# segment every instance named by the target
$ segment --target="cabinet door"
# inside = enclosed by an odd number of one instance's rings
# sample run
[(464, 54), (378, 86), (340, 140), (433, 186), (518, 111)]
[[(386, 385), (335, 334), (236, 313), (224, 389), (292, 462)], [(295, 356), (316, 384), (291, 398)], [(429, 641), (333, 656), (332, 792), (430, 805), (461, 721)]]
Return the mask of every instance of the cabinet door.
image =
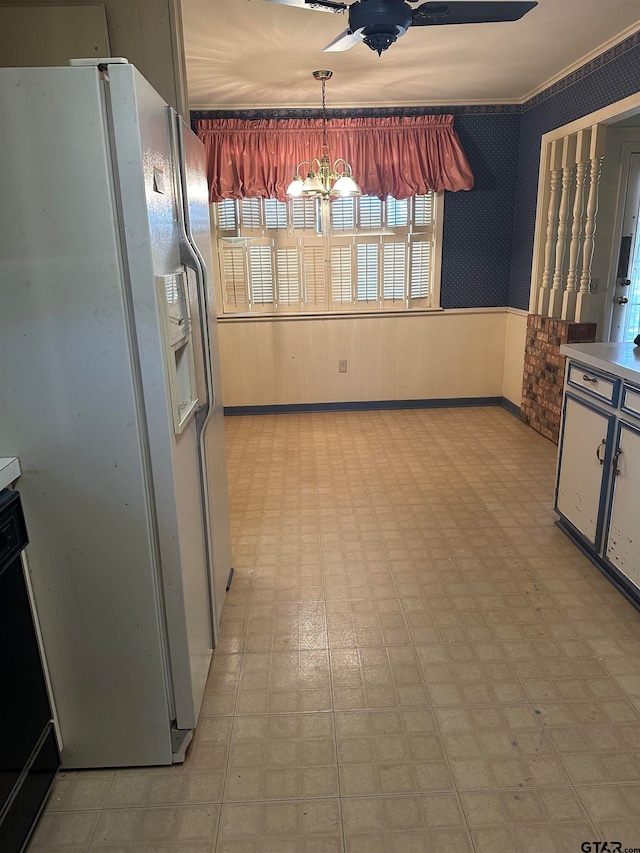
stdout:
[(640, 587), (640, 519), (639, 515), (640, 497), (640, 430), (622, 422), (619, 427), (616, 451), (613, 458), (613, 468), (614, 474), (605, 557), (637, 586)]
[(595, 549), (599, 548), (603, 523), (606, 482), (611, 451), (614, 415), (595, 408), (592, 404), (567, 394), (565, 400), (556, 493), (556, 509)]

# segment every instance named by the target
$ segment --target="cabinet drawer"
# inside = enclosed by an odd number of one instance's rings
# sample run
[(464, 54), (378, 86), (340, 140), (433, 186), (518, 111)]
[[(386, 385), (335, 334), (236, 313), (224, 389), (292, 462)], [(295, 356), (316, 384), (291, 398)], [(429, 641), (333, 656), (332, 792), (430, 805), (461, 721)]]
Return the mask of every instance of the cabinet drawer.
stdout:
[(617, 405), (619, 393), (620, 380), (576, 362), (570, 362), (567, 377), (567, 384), (574, 387), (579, 388), (594, 397), (608, 403), (613, 406)]
[(623, 386), (622, 393), (621, 410), (629, 413), (638, 417), (640, 417), (640, 388), (625, 383)]

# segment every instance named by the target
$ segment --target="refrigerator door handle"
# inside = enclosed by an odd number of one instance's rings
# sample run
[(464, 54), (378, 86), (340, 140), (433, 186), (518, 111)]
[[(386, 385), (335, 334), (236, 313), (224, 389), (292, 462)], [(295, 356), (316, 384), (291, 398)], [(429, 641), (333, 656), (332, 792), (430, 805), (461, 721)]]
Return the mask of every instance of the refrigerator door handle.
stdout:
[(181, 121), (180, 117), (173, 108), (168, 107), (173, 152), (175, 164), (177, 215), (181, 263), (193, 271), (196, 277), (200, 335), (201, 335), (203, 368), (205, 379), (206, 399), (198, 411), (206, 410), (206, 417), (200, 428), (203, 432), (209, 416), (214, 409), (215, 395), (211, 362), (209, 329), (206, 266), (204, 260), (189, 232), (186, 217), (185, 189), (183, 185), (184, 175), (183, 162), (184, 164)]
[[(201, 268), (193, 250), (188, 241), (181, 235), (180, 242), (180, 260), (183, 265), (193, 271), (196, 278), (197, 299), (200, 318), (199, 324), (202, 341), (203, 369), (205, 382), (206, 398), (198, 404), (197, 412), (206, 409), (211, 409), (213, 404), (211, 383), (208, 335), (205, 328), (206, 322), (202, 319), (207, 309), (206, 302), (204, 281)], [(184, 231), (182, 226), (179, 231)]]
[(205, 432), (214, 410), (215, 397), (209, 327), (209, 310), (207, 292), (208, 285), (206, 264), (193, 239), (188, 227), (184, 162), (184, 145), (182, 135), (181, 118), (173, 108), (168, 107), (171, 141), (175, 166), (177, 205), (177, 213), (181, 262), (195, 273), (196, 279), (199, 322), (202, 345), (202, 358), (207, 397), (206, 403), (196, 414), (198, 441), (202, 514), (206, 533), (205, 538), (206, 557), (208, 569), (210, 620), (213, 642), (217, 642), (216, 606), (213, 573), (214, 569), (213, 560), (214, 551), (211, 518), (211, 503), (207, 487), (207, 461), (205, 447)]

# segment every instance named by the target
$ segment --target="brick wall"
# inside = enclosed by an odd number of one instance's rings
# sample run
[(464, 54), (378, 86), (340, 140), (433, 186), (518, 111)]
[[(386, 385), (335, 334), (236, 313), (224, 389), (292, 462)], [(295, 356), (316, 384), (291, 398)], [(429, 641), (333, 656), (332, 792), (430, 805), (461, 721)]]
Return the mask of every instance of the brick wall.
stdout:
[(578, 323), (535, 315), (529, 315), (527, 321), (521, 413), (521, 419), (535, 430), (556, 444), (558, 443), (561, 416), (562, 394), (564, 381), (565, 357), (560, 354), (560, 346), (566, 343), (583, 343), (595, 341), (596, 323)]

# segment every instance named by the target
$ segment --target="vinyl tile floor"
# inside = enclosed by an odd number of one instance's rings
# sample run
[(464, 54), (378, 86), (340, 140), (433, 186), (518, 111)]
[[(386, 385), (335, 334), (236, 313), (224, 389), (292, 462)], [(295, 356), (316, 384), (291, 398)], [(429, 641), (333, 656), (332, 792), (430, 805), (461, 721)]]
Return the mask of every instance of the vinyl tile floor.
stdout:
[(241, 417), (226, 420), (235, 576), (227, 599), (197, 732), (183, 766), (61, 773), (29, 848), (32, 853), (382, 853), (577, 853), (600, 840), (640, 849), (640, 616), (555, 526), (552, 507), (556, 448), (499, 407)]

